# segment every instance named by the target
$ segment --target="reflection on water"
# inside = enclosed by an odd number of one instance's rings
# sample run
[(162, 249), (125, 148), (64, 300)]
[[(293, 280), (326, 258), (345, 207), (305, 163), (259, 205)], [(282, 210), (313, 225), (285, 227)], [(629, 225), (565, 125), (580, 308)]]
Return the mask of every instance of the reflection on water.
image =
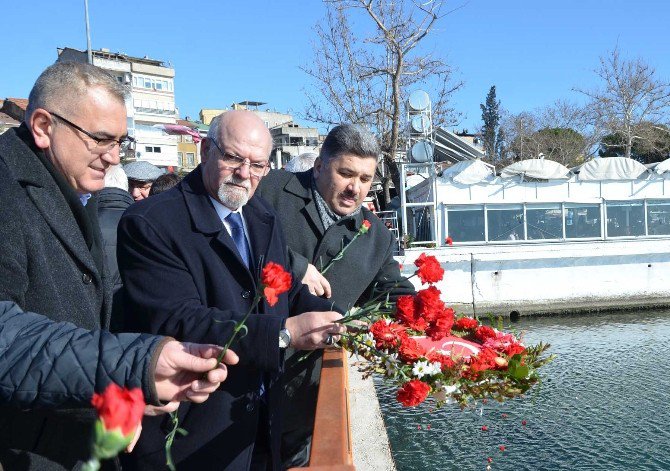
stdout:
[(524, 331), (526, 343), (549, 342), (557, 358), (543, 369), (543, 382), (538, 390), (527, 398), (500, 405), (488, 403), (473, 410), (462, 411), (452, 405), (430, 412), (430, 405), (406, 410), (394, 400), (395, 391), (376, 381), (393, 454), (398, 470), (484, 470), (490, 456), (492, 470), (670, 470), (670, 311), (659, 312), (595, 314), (574, 317), (549, 317), (525, 318), (514, 325), (514, 329)]

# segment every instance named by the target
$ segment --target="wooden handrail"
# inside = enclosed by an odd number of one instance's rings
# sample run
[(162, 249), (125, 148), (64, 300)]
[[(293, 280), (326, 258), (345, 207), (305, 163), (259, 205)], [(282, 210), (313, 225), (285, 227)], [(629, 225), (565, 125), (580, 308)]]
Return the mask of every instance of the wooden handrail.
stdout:
[(355, 471), (353, 463), (349, 408), (349, 393), (347, 359), (346, 353), (342, 348), (324, 350), (314, 427), (309, 466), (301, 468), (292, 468), (292, 470), (335, 471)]

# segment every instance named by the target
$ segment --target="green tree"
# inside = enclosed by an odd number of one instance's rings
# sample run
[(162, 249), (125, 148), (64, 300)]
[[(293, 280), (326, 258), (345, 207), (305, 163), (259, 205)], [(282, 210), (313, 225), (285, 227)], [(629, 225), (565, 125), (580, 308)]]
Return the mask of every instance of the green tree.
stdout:
[(491, 162), (495, 162), (501, 158), (500, 152), (502, 144), (499, 140), (502, 137), (500, 133), (500, 101), (496, 99), (496, 87), (492, 85), (486, 97), (486, 103), (481, 105), (483, 126), (482, 129), (482, 139), (484, 148), (486, 155)]
[[(660, 161), (670, 158), (670, 128), (662, 125), (654, 125), (651, 123), (644, 123), (639, 129), (639, 134), (644, 137), (633, 142), (630, 152), (630, 157), (641, 162), (646, 164)], [(604, 136), (600, 144), (598, 154), (602, 157), (624, 156), (626, 151), (626, 139), (621, 133), (615, 133)]]

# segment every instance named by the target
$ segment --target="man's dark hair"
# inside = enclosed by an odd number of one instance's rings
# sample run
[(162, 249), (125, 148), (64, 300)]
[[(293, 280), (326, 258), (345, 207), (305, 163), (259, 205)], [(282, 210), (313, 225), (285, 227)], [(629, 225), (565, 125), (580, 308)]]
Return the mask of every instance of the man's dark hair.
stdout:
[(149, 197), (163, 192), (177, 185), (181, 181), (181, 177), (174, 173), (168, 173), (158, 177), (153, 183), (151, 187), (149, 193)]
[(344, 154), (351, 154), (360, 157), (373, 157), (377, 159), (380, 153), (380, 148), (376, 137), (362, 126), (350, 124), (341, 124), (332, 129), (328, 134), (322, 146), (319, 157), (324, 164), (327, 164), (329, 160), (336, 158)]

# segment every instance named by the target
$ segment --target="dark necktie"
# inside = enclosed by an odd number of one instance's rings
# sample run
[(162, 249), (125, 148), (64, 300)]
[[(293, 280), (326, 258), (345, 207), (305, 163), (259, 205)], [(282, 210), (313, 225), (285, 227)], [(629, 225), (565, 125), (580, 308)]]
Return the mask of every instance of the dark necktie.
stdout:
[(249, 269), (250, 266), (250, 250), (245, 236), (243, 222), (239, 213), (235, 212), (231, 212), (226, 218), (230, 226), (231, 235), (242, 260)]

